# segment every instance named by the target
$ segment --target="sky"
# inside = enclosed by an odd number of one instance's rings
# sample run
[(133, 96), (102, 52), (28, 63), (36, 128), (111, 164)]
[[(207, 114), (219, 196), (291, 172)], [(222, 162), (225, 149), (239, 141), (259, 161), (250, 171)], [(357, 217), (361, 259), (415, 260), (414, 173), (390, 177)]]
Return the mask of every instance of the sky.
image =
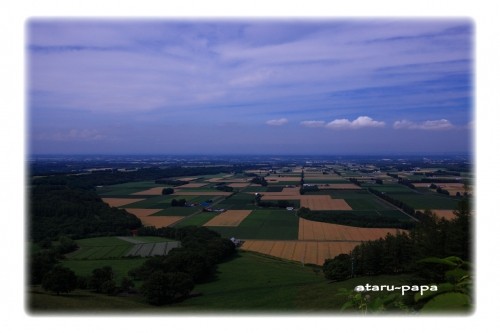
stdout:
[(194, 19), (142, 20), (29, 20), (26, 26), (28, 142), (30, 154), (362, 154), (414, 154), (471, 153), (474, 124), (474, 23), (467, 19), (391, 19), (231, 19), (209, 20)]

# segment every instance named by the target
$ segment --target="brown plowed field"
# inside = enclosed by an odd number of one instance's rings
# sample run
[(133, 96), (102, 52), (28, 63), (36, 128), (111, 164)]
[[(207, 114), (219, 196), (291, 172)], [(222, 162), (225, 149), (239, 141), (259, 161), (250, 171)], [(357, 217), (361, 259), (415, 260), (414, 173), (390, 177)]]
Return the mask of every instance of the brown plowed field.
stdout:
[(252, 211), (250, 210), (228, 210), (214, 217), (203, 225), (206, 226), (232, 226), (237, 227)]
[(374, 240), (385, 237), (387, 233), (394, 234), (398, 232), (405, 232), (401, 230), (393, 228), (362, 228), (339, 225), (321, 222), (312, 221), (301, 218), (299, 220), (299, 229), (298, 240), (310, 240), (329, 241), (333, 240), (338, 241), (363, 241)]
[(323, 241), (285, 241), (263, 240), (246, 240), (241, 248), (244, 250), (252, 251), (280, 258), (290, 260), (318, 265), (322, 265), (326, 259), (334, 258), (336, 256), (342, 253), (349, 253), (356, 246), (360, 244), (360, 242), (347, 242), (331, 241), (327, 242)]
[(185, 217), (183, 216), (143, 216), (139, 218), (141, 219), (141, 221), (146, 225), (150, 226), (154, 226), (158, 228), (162, 227), (166, 227), (171, 225), (183, 218)]
[(144, 200), (143, 198), (132, 199), (130, 198), (102, 198), (103, 202), (107, 203), (109, 206), (114, 207), (118, 207), (130, 204), (136, 202)]
[(134, 193), (130, 194), (133, 195), (162, 195), (162, 190), (165, 188), (163, 187), (153, 187), (155, 188), (150, 188), (150, 189)]
[(231, 183), (227, 185), (227, 186), (239, 188), (247, 187), (247, 186), (251, 184), (246, 182), (244, 183)]
[(309, 208), (312, 210), (353, 210), (347, 203), (344, 199), (333, 199), (328, 195), (308, 195), (306, 196), (300, 196), (301, 206), (304, 207)]

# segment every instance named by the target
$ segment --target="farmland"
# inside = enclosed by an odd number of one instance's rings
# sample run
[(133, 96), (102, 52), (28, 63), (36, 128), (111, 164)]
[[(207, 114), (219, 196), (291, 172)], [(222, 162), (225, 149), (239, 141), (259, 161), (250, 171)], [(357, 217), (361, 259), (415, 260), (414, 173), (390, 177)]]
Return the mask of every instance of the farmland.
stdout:
[[(238, 309), (325, 309), (329, 306), (340, 307), (344, 301), (334, 297), (318, 302), (313, 299), (334, 285), (326, 285), (320, 266), (342, 254), (353, 255), (359, 245), (375, 242), (387, 236), (408, 235), (408, 230), (421, 223), (415, 213), (430, 210), (439, 217), (452, 219), (460, 197), (473, 192), (470, 178), (466, 182), (440, 183), (441, 188), (459, 192), (460, 196), (440, 193), (425, 180), (427, 176), (407, 170), (402, 172), (388, 168), (382, 173), (376, 163), (368, 165), (357, 163), (316, 163), (312, 165), (280, 162), (280, 167), (275, 167), (271, 164), (261, 167), (256, 166), (211, 174), (202, 172), (176, 177), (164, 177), (160, 179), (109, 183), (95, 186), (94, 190), (104, 205), (114, 213), (130, 214), (142, 223), (142, 227), (135, 225), (127, 235), (122, 228), (117, 235), (110, 226), (85, 237), (74, 237), (78, 249), (65, 254), (61, 263), (79, 276), (90, 276), (96, 268), (110, 267), (116, 279), (130, 278), (129, 271), (140, 269), (149, 257), (166, 257), (174, 249), (182, 247), (180, 237), (185, 231), (184, 227), (203, 227), (239, 244), (238, 253), (230, 260), (219, 265), (216, 277), (202, 284), (197, 284), (194, 291), (203, 293), (202, 297), (189, 298), (177, 305), (170, 306), (157, 311), (181, 312), (193, 310), (232, 309), (229, 304), (236, 304), (238, 297), (246, 297), (246, 303)], [(58, 301), (39, 289), (33, 288), (33, 301), (39, 309), (57, 308)], [(152, 308), (136, 295), (116, 304), (116, 310), (134, 308), (150, 312)], [(104, 303), (115, 304), (115, 299), (95, 295), (96, 307), (108, 308)], [(144, 235), (161, 235), (150, 232), (161, 228), (170, 233), (175, 240)], [(248, 276), (253, 276), (260, 271), (270, 274), (265, 281), (255, 275), (255, 281), (249, 281)], [(279, 287), (276, 279), (283, 274), (289, 274), (289, 279), (282, 279), (283, 286)], [(31, 246), (34, 252), (42, 250), (43, 243)], [(68, 298), (68, 302), (77, 308), (75, 300)], [(137, 280), (136, 289), (143, 284), (142, 280)], [(213, 301), (223, 301), (222, 305), (214, 305)], [(85, 295), (86, 291), (80, 290), (74, 293)], [(302, 215), (308, 209), (310, 218)], [(299, 289), (303, 297), (294, 295)], [(85, 225), (77, 230), (87, 230)], [(172, 252), (182, 254), (182, 249)], [(272, 297), (278, 299), (273, 304)], [(380, 255), (381, 260), (387, 257)]]
[[(433, 210), (441, 216), (450, 218), (459, 200), (453, 196), (445, 196), (428, 190), (429, 183), (418, 183), (425, 177), (411, 172), (400, 172), (399, 176), (417, 183), (413, 189), (399, 183), (395, 178), (380, 172), (375, 164), (364, 166), (356, 164), (330, 164), (312, 167), (298, 167), (273, 171), (258, 169), (249, 169), (242, 173), (220, 173), (216, 175), (199, 175), (172, 179), (183, 184), (163, 187), (153, 182), (132, 182), (99, 188), (98, 192), (109, 205), (123, 209), (139, 217), (145, 226), (165, 227), (204, 226), (218, 232), (224, 237), (241, 239), (244, 243), (242, 249), (287, 259), (320, 265), (325, 260), (338, 254), (349, 252), (358, 242), (382, 238), (388, 233), (395, 234), (399, 230), (388, 228), (377, 228), (372, 222), (369, 228), (352, 227), (337, 225), (332, 220), (328, 223), (299, 219), (294, 210), (286, 211), (282, 205), (308, 208), (312, 211), (337, 213), (348, 212), (352, 218), (375, 219), (385, 218), (406, 223), (414, 223), (416, 219), (393, 204), (368, 191), (373, 189), (405, 204), (417, 211)], [(464, 192), (463, 183), (451, 183), (446, 187)], [(300, 194), (302, 182), (317, 190)], [(251, 175), (258, 175), (267, 182), (263, 185), (254, 183)], [(169, 195), (161, 195), (164, 187), (170, 187), (174, 192)], [(174, 206), (173, 199), (187, 202), (182, 207)], [(255, 200), (256, 192), (261, 196), (262, 208)], [(205, 211), (208, 206), (212, 212)], [(231, 188), (223, 192), (222, 188)]]

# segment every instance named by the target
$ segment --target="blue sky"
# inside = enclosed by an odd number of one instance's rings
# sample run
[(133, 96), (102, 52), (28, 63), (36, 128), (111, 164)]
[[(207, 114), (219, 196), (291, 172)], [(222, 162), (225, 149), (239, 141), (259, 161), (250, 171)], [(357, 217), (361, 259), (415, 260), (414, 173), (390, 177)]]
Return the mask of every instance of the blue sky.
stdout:
[(474, 120), (473, 23), (468, 20), (365, 19), (361, 20), (283, 19), (277, 20), (242, 20), (30, 20), (27, 25), (27, 43), (29, 148), (31, 153), (154, 153), (177, 154), (208, 153), (288, 154), (445, 153), (470, 152)]

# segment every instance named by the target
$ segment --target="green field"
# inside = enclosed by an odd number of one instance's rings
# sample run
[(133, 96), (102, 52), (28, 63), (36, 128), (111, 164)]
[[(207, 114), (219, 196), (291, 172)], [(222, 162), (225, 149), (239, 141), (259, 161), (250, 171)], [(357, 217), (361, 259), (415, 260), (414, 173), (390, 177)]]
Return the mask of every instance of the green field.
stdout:
[(383, 185), (375, 184), (366, 184), (361, 187), (368, 188), (372, 188), (375, 190), (386, 193), (386, 194), (391, 195), (394, 193), (415, 193), (418, 191), (414, 190), (413, 190), (406, 186), (402, 185), (395, 183), (397, 184), (381, 184)]
[(208, 222), (211, 219), (220, 213), (209, 212), (205, 212), (207, 213), (201, 213), (188, 218), (181, 221), (173, 225), (177, 228), (189, 226), (201, 226)]
[(401, 201), (415, 209), (447, 209), (451, 210), (457, 208), (457, 205), (460, 200), (452, 196), (448, 196), (436, 194), (422, 194), (418, 193), (406, 194), (392, 194), (391, 192), (390, 196), (396, 199)]
[(148, 258), (122, 258), (120, 259), (82, 260), (74, 260), (70, 259), (62, 261), (62, 265), (69, 268), (74, 271), (76, 275), (81, 276), (90, 276), (95, 268), (100, 268), (106, 266), (110, 266), (115, 274), (115, 276), (118, 282), (124, 277), (126, 277), (128, 273), (131, 269), (136, 268), (143, 264)]
[(213, 207), (217, 209), (221, 208), (226, 209), (255, 209), (255, 197), (253, 194), (243, 193), (237, 193), (225, 199)]
[(152, 216), (188, 216), (195, 213), (199, 211), (201, 211), (202, 208), (198, 206), (199, 207), (170, 207), (166, 209), (164, 209), (156, 213), (151, 215)]
[(255, 210), (236, 227), (209, 227), (212, 229), (220, 233), (222, 236), (227, 238), (234, 237), (242, 239), (264, 239), (287, 240), (296, 240), (298, 236), (298, 218), (294, 212), (287, 211), (283, 209), (278, 210), (268, 209), (264, 209), (260, 210)]

